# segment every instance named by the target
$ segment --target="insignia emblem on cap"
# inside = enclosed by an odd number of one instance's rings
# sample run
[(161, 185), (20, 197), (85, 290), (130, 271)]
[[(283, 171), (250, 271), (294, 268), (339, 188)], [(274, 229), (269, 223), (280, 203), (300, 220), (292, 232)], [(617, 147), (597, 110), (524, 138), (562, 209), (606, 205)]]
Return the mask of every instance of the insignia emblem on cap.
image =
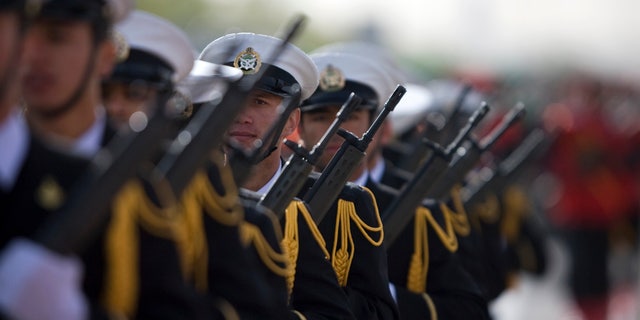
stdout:
[(322, 71), (320, 75), (320, 79), (319, 86), (321, 90), (326, 91), (337, 91), (342, 89), (345, 85), (345, 78), (341, 70), (330, 64), (329, 63)]
[(252, 47), (248, 47), (237, 55), (234, 61), (233, 66), (242, 70), (244, 74), (254, 74), (258, 72), (262, 64), (260, 56)]
[(49, 210), (53, 210), (57, 209), (62, 205), (64, 198), (64, 192), (62, 188), (52, 176), (46, 176), (41, 183), (36, 191), (36, 199), (39, 205), (43, 208)]
[(130, 50), (130, 47), (124, 36), (120, 33), (114, 30), (113, 35), (113, 40), (115, 44), (116, 48), (116, 56), (117, 62), (121, 62), (126, 60), (128, 58)]

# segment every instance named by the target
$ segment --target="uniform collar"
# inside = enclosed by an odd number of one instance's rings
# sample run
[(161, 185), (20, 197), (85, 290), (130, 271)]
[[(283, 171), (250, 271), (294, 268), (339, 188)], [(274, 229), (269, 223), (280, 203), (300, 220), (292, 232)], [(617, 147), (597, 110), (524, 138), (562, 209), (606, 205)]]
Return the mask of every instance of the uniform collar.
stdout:
[(71, 152), (75, 155), (88, 158), (92, 157), (99, 151), (102, 146), (103, 135), (105, 134), (107, 120), (104, 108), (101, 106), (96, 109), (96, 115), (95, 120), (91, 127), (86, 131), (77, 139), (72, 143)]
[(282, 161), (280, 161), (279, 166), (277, 170), (268, 182), (258, 190), (257, 189), (257, 193), (262, 195), (267, 193), (269, 190), (275, 183), (278, 178), (282, 172)]
[(384, 159), (382, 157), (378, 157), (378, 158), (375, 165), (370, 171), (370, 178), (375, 182), (380, 183), (384, 174), (385, 168), (386, 167)]
[(28, 147), (29, 133), (27, 124), (23, 116), (17, 110), (9, 114), (9, 115), (0, 125), (0, 149), (4, 153), (0, 160), (0, 188), (9, 191), (14, 185), (27, 152)]

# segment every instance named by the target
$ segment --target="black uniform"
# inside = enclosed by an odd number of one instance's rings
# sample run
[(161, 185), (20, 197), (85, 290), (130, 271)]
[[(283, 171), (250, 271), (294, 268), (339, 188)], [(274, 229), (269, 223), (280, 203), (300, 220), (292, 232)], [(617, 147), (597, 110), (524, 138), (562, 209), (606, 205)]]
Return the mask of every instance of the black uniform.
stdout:
[[(397, 306), (390, 293), (387, 262), (387, 255), (382, 244), (383, 239), (382, 226), (374, 196), (358, 185), (348, 182), (342, 190), (337, 201), (335, 201), (318, 227), (326, 241), (326, 247), (331, 254), (331, 259), (339, 279), (348, 297), (351, 308), (358, 319), (395, 319), (399, 317)], [(318, 177), (318, 173), (313, 173), (308, 180), (306, 185), (299, 197), (303, 198), (305, 193), (313, 184)], [(343, 208), (349, 208), (349, 203), (353, 204), (354, 212), (346, 212)], [(348, 223), (348, 228), (344, 225), (338, 225), (338, 220), (342, 223)]]
[[(441, 319), (485, 319), (489, 317), (486, 303), (476, 282), (465, 269), (452, 249), (437, 234), (432, 226), (427, 225), (427, 243), (425, 260), (427, 271), (426, 278), (415, 277), (410, 279), (410, 268), (415, 248), (415, 226), (417, 217), (414, 217), (397, 238), (393, 244), (387, 244), (387, 249), (389, 265), (389, 279), (396, 287), (397, 298), (401, 319), (431, 319), (435, 316)], [(397, 195), (397, 191), (389, 187), (368, 180), (367, 185), (374, 193), (380, 209), (383, 213)], [(434, 202), (426, 202), (422, 205), (427, 208), (440, 226), (444, 226), (445, 222), (438, 204)]]

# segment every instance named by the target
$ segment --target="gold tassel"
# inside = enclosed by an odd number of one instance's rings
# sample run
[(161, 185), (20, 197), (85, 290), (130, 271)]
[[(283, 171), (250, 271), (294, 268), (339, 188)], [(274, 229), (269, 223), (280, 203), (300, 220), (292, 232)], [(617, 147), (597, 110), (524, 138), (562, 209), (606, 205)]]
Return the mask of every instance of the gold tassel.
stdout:
[(411, 258), (407, 278), (407, 289), (414, 293), (424, 293), (426, 290), (427, 278), (429, 263), (428, 230), (424, 212), (420, 209), (429, 210), (427, 208), (421, 207), (415, 212), (414, 235), (414, 251)]
[(457, 234), (464, 237), (470, 235), (470, 225), (466, 211), (462, 202), (461, 195), (461, 187), (458, 183), (451, 190), (450, 194), (454, 207), (456, 211), (448, 210), (451, 213), (450, 217), (452, 220), (454, 229)]
[(139, 248), (136, 215), (140, 197), (146, 197), (140, 185), (136, 182), (128, 182), (115, 197), (112, 217), (107, 230), (105, 246), (106, 256), (106, 270), (103, 297), (103, 303), (108, 312), (126, 317), (133, 317), (136, 307), (139, 288), (139, 277), (137, 269)]
[(289, 274), (287, 277), (287, 282), (290, 294), (292, 292), (295, 279), (295, 272), (299, 250), (298, 216), (298, 213), (302, 215), (310, 229), (314, 238), (324, 254), (327, 261), (330, 257), (326, 247), (326, 242), (312, 218), (304, 202), (296, 199), (291, 202), (285, 211), (285, 220), (284, 235), (282, 241), (282, 246), (285, 253), (289, 259)]
[(522, 220), (528, 213), (529, 204), (526, 196), (522, 190), (515, 186), (511, 186), (506, 189), (503, 196), (504, 216), (501, 226), (502, 233), (510, 244), (511, 243), (515, 242), (519, 234), (520, 225)]
[(347, 283), (350, 268), (355, 252), (354, 243), (350, 229), (350, 216), (355, 213), (355, 206), (353, 202), (347, 201), (340, 199), (338, 203), (335, 226), (334, 237), (334, 241), (331, 256), (331, 262), (338, 279), (339, 284), (344, 287)]

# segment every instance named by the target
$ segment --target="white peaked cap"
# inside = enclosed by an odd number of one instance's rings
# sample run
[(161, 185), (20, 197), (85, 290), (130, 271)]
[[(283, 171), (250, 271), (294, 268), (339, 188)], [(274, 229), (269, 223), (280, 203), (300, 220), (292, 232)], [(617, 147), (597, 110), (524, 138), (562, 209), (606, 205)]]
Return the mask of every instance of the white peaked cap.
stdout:
[(161, 59), (170, 65), (174, 69), (173, 81), (176, 82), (187, 76), (192, 68), (194, 59), (193, 54), (195, 50), (186, 33), (172, 23), (165, 19), (145, 11), (135, 10), (129, 14), (126, 19), (115, 25), (115, 30), (124, 37), (130, 49), (136, 49), (153, 55)]
[(408, 76), (399, 65), (396, 59), (386, 47), (375, 43), (360, 41), (346, 41), (342, 42), (336, 42), (325, 45), (315, 49), (310, 53), (337, 52), (348, 53), (368, 58), (374, 61), (379, 65), (386, 69), (389, 75), (393, 80), (395, 82), (392, 91), (399, 84), (403, 84), (409, 81)]
[(405, 94), (396, 106), (394, 110), (389, 115), (394, 136), (398, 136), (408, 131), (415, 126), (427, 116), (428, 112), (434, 108), (434, 98), (432, 93), (426, 86), (414, 83), (406, 83), (404, 85), (407, 90)]
[[(316, 92), (314, 96), (323, 94), (323, 91), (328, 92), (334, 89), (325, 90), (322, 83), (327, 70), (331, 68), (337, 69), (342, 75), (346, 81), (356, 82), (356, 83), (367, 86), (373, 90), (377, 96), (378, 103), (374, 108), (380, 108), (386, 101), (394, 90), (396, 85), (385, 69), (366, 58), (347, 53), (326, 52), (322, 53), (314, 53), (310, 55), (321, 74), (321, 84)], [(310, 100), (308, 105), (312, 106), (316, 103)], [(351, 89), (345, 87), (345, 91)], [(357, 96), (360, 92), (355, 92)]]
[[(201, 53), (198, 59), (217, 64), (233, 66), (242, 70), (245, 76), (255, 74), (265, 64), (269, 64), (281, 69), (274, 71), (274, 79), (280, 81), (278, 85), (283, 84), (289, 86), (296, 82), (300, 86), (303, 100), (309, 97), (317, 87), (319, 79), (318, 70), (307, 54), (291, 43), (287, 43), (285, 48), (278, 57), (273, 56), (277, 48), (281, 46), (282, 40), (272, 36), (252, 33), (233, 33), (218, 38), (205, 47)], [(265, 84), (265, 90), (278, 94), (283, 93), (280, 87), (273, 87), (269, 84)], [(251, 59), (242, 60), (246, 57), (251, 57)]]

